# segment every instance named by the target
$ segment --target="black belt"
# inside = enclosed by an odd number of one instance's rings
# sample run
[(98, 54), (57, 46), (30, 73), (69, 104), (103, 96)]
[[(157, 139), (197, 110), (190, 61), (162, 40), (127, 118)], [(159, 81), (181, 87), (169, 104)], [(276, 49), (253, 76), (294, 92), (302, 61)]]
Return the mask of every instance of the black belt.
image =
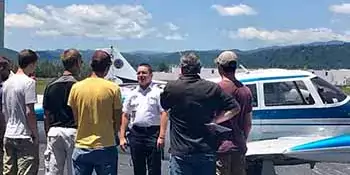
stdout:
[(160, 130), (160, 126), (158, 125), (151, 126), (147, 127), (142, 127), (135, 125), (133, 125), (131, 129), (137, 132), (149, 132), (156, 131)]

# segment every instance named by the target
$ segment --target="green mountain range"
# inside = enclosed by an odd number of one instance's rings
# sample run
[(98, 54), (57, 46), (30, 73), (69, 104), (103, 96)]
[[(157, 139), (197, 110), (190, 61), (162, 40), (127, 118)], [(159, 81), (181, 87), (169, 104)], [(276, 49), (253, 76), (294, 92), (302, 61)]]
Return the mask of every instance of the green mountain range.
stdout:
[[(297, 68), (320, 69), (331, 69), (350, 68), (350, 43), (338, 41), (330, 41), (328, 42), (322, 42), (299, 45), (283, 46), (278, 46), (246, 51), (232, 49), (239, 55), (239, 62), (248, 68), (267, 68), (271, 67), (286, 68)], [(135, 66), (142, 62), (146, 62), (156, 67), (162, 64), (169, 65), (178, 65), (181, 53), (191, 52), (192, 51), (198, 54), (202, 63), (206, 67), (211, 67), (215, 66), (213, 60), (222, 50), (208, 50), (204, 51), (186, 50), (187, 51), (175, 52), (152, 52), (144, 51), (121, 53), (129, 62), (131, 65)], [(62, 50), (53, 50), (48, 51), (38, 51), (41, 57), (51, 61), (55, 60), (59, 61), (59, 56)], [(90, 58), (94, 50), (81, 50), (85, 60)]]

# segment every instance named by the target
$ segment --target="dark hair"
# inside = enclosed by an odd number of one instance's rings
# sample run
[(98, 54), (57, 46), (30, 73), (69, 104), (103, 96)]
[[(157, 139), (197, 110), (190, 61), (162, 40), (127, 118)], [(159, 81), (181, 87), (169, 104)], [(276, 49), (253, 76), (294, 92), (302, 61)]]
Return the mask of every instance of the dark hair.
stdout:
[(64, 67), (65, 70), (71, 70), (74, 66), (78, 64), (78, 61), (81, 61), (82, 57), (78, 50), (74, 49), (69, 49), (64, 51), (61, 57), (62, 63)]
[(20, 68), (22, 69), (26, 68), (29, 64), (35, 63), (38, 59), (38, 55), (33, 51), (29, 49), (25, 49), (21, 51), (18, 55), (18, 63)]
[(201, 64), (199, 58), (199, 56), (193, 52), (188, 52), (190, 53), (185, 53), (185, 54), (181, 56), (180, 61), (180, 66), (182, 70), (182, 74), (196, 74), (200, 73), (201, 68)]
[(234, 73), (236, 71), (237, 67), (237, 62), (235, 61), (231, 61), (227, 64), (229, 65), (222, 66), (224, 65), (219, 65), (219, 68), (222, 69), (223, 72), (226, 73)]
[(139, 67), (142, 66), (147, 67), (150, 74), (154, 73), (153, 72), (153, 70), (150, 64), (146, 63), (141, 63), (137, 66)]
[(107, 70), (107, 68), (109, 68), (112, 63), (110, 54), (102, 50), (97, 50), (92, 57), (91, 65), (92, 71), (101, 73)]
[(7, 58), (3, 56), (0, 56), (0, 67), (10, 66), (10, 60)]

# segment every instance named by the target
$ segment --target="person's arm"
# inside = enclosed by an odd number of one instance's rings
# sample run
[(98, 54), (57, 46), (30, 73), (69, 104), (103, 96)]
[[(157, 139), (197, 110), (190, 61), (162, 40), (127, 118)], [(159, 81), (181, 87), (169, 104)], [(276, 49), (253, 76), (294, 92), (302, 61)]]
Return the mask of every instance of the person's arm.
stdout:
[(114, 132), (116, 135), (119, 131), (121, 124), (122, 108), (122, 102), (120, 89), (117, 89), (115, 93), (114, 99), (113, 112), (113, 120)]
[(170, 91), (170, 83), (168, 83), (164, 88), (162, 93), (160, 95), (160, 105), (166, 112), (172, 105), (172, 103)]
[(34, 108), (34, 103), (29, 103), (31, 104), (26, 104), (26, 111), (27, 121), (30, 129), (32, 133), (32, 137), (35, 142), (37, 141), (38, 137), (37, 123), (36, 116)]
[(48, 93), (49, 87), (48, 85), (45, 89), (44, 93), (42, 106), (44, 110), (44, 127), (46, 135), (46, 137), (50, 127), (50, 111), (48, 110), (48, 106), (50, 106), (49, 103), (50, 103), (49, 100), (50, 99)]
[(5, 116), (3, 112), (2, 111), (2, 105), (0, 105), (1, 110), (0, 111), (0, 139), (1, 139), (0, 141), (2, 141), (4, 134), (5, 134), (6, 126)]
[(37, 142), (38, 136), (37, 123), (36, 116), (34, 108), (34, 104), (37, 102), (36, 93), (36, 85), (34, 80), (28, 84), (25, 94), (26, 113), (27, 122), (32, 134), (32, 138), (34, 142), (35, 143), (39, 143)]
[(214, 118), (212, 122), (219, 124), (228, 120), (229, 120), (235, 116), (241, 111), (240, 107), (238, 103), (234, 97), (228, 94), (227, 94), (218, 86), (216, 90), (216, 94), (215, 94), (217, 98), (218, 111), (221, 111)]
[(4, 100), (2, 94), (0, 94), (1, 96), (0, 115), (0, 137), (1, 141), (0, 139), (1, 142), (4, 135), (6, 130), (6, 126), (5, 113), (3, 109), (5, 108), (3, 108), (4, 104)]
[(252, 124), (252, 100), (253, 98), (250, 90), (246, 87), (245, 89), (241, 89), (237, 95), (237, 99), (239, 100), (241, 106), (242, 112), (244, 112), (245, 113), (244, 118), (244, 129), (243, 127), (245, 138), (247, 139), (251, 130)]
[(167, 126), (168, 120), (168, 116), (167, 112), (163, 111), (162, 113), (161, 111), (160, 122), (160, 131), (159, 138), (161, 139), (165, 139), (166, 135)]
[(120, 130), (120, 136), (121, 138), (125, 138), (126, 134), (126, 130), (129, 123), (129, 118), (127, 113), (123, 112), (122, 113), (121, 123)]
[(160, 95), (158, 98), (158, 103), (159, 109), (158, 109), (160, 112), (160, 131), (157, 142), (157, 147), (159, 148), (163, 148), (165, 143), (167, 127), (168, 119), (168, 114), (163, 108), (161, 105), (160, 99)]
[(249, 135), (251, 130), (252, 124), (252, 112), (250, 112), (246, 114), (245, 117), (245, 121), (246, 123), (244, 129), (244, 133), (246, 138), (248, 138)]
[(239, 106), (234, 108), (233, 108), (229, 110), (225, 110), (225, 111), (220, 113), (220, 114), (215, 116), (212, 122), (218, 124), (222, 123), (231, 119), (235, 116), (240, 112), (240, 110)]
[(123, 101), (123, 105), (121, 118), (120, 135), (119, 133), (120, 143), (120, 148), (123, 150), (121, 151), (126, 151), (127, 142), (126, 139), (126, 130), (128, 126), (129, 122), (129, 114), (131, 113), (130, 104), (130, 95), (127, 99), (126, 98), (124, 103)]
[(77, 117), (78, 112), (76, 107), (75, 94), (76, 96), (75, 91), (75, 84), (74, 84), (71, 89), (68, 97), (67, 105), (70, 106), (71, 109), (73, 114), (74, 120), (77, 127), (78, 125), (78, 115)]
[(46, 135), (46, 137), (49, 131), (50, 125), (50, 121), (49, 116), (50, 118), (50, 112), (48, 110), (44, 110), (44, 127)]

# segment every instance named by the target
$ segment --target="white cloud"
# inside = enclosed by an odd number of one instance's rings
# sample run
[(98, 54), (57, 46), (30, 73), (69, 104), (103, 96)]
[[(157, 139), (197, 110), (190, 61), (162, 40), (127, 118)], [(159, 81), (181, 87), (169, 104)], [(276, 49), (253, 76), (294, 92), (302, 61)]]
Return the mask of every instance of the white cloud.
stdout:
[(231, 16), (248, 15), (256, 15), (257, 13), (253, 8), (247, 5), (243, 4), (236, 5), (230, 6), (215, 5), (217, 4), (210, 6), (213, 8), (222, 16)]
[(336, 5), (331, 5), (329, 8), (329, 10), (335, 13), (348, 14), (350, 14), (350, 3), (342, 3), (344, 4)]
[(16, 14), (14, 13), (10, 14), (6, 14), (5, 21), (6, 27), (13, 28), (34, 28), (36, 35), (49, 36), (79, 36), (95, 38), (121, 39), (124, 38), (142, 38), (149, 35), (155, 31), (156, 29), (150, 26), (149, 23), (153, 16), (140, 5), (120, 5), (108, 6), (99, 4), (89, 5), (79, 5), (75, 4), (60, 8), (51, 6), (46, 6), (42, 8), (29, 4), (26, 9), (26, 13)]
[(287, 44), (296, 44), (308, 42), (324, 41), (337, 40), (346, 41), (350, 41), (350, 35), (347, 33), (337, 33), (332, 30), (328, 28), (319, 28), (297, 29), (293, 29), (285, 31), (275, 30), (271, 30), (259, 29), (252, 27), (245, 28), (241, 28), (236, 31), (229, 31), (228, 34), (230, 38), (252, 39), (256, 39), (260, 40), (274, 43)]
[(175, 31), (179, 29), (180, 28), (176, 25), (170, 22), (166, 23), (166, 24), (169, 29), (170, 30)]
[(182, 35), (178, 33), (175, 33), (168, 35), (164, 37), (166, 40), (185, 40), (188, 35), (189, 34), (183, 35)]
[(5, 23), (5, 24), (7, 27), (24, 28), (31, 28), (38, 27), (44, 24), (44, 21), (42, 21), (32, 17), (32, 16), (25, 14), (6, 14)]
[(188, 34), (181, 34), (181, 32), (179, 32), (180, 28), (180, 27), (175, 24), (171, 22), (169, 22), (165, 23), (165, 24), (167, 28), (163, 33), (159, 33), (158, 32), (157, 37), (162, 38), (164, 38), (166, 40), (185, 40), (188, 36)]

